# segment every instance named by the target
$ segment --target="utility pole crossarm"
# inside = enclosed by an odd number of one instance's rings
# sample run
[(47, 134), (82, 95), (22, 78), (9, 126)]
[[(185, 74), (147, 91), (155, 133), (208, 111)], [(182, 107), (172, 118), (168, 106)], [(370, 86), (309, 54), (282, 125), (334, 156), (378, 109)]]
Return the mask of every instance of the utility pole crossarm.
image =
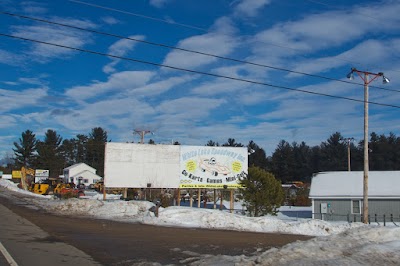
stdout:
[(136, 134), (140, 135), (141, 139), (140, 143), (143, 144), (144, 144), (144, 138), (145, 134), (152, 133), (150, 130), (146, 130), (136, 129), (134, 130), (134, 134)]

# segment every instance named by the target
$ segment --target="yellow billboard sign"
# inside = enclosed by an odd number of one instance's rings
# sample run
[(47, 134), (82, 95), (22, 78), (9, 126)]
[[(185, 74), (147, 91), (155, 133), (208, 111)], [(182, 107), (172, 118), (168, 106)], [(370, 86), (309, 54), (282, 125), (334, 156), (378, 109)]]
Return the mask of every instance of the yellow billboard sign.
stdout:
[(246, 147), (221, 147), (199, 146), (181, 146), (180, 171), (181, 171), (179, 188), (217, 188), (221, 189), (224, 188), (235, 189), (243, 186), (239, 184), (241, 180), (247, 177), (248, 169), (248, 156)]
[(12, 173), (12, 178), (19, 178), (19, 180), (22, 176), (21, 171), (19, 170), (13, 170)]

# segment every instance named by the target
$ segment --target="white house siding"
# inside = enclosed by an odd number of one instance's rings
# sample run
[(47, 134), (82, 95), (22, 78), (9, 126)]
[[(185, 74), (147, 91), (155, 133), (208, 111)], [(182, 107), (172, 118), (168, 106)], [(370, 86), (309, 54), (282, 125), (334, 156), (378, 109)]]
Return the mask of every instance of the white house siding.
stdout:
[(80, 183), (85, 185), (86, 186), (90, 186), (88, 185), (93, 184), (97, 181), (101, 180), (103, 178), (97, 175), (96, 174), (96, 169), (93, 168), (88, 165), (83, 163), (79, 163), (71, 166), (64, 169), (64, 177), (66, 182), (72, 182), (76, 184)]
[(79, 184), (83, 184), (87, 187), (91, 184), (93, 184), (101, 180), (101, 177), (88, 171), (83, 171), (83, 172), (76, 174), (72, 177), (70, 177), (70, 181), (77, 185)]

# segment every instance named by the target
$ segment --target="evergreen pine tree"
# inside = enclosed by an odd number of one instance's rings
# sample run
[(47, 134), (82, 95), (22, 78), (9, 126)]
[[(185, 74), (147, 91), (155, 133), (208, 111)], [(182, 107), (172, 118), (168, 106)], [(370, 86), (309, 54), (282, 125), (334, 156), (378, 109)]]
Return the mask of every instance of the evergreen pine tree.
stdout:
[(267, 172), (261, 168), (252, 166), (253, 167), (249, 167), (248, 177), (242, 180), (241, 183), (244, 187), (241, 190), (245, 204), (250, 216), (256, 216), (254, 217), (262, 216), (268, 214), (276, 214), (277, 210), (281, 205), (284, 199), (284, 193), (282, 189), (281, 184), (271, 173)]
[(15, 161), (16, 167), (21, 168), (22, 166), (29, 167), (35, 167), (36, 157), (37, 141), (35, 135), (32, 131), (28, 130), (26, 130), (26, 131), (22, 133), (22, 137), (19, 139), (19, 143), (15, 142), (14, 143), (15, 149), (13, 148), (14, 153), (15, 157)]

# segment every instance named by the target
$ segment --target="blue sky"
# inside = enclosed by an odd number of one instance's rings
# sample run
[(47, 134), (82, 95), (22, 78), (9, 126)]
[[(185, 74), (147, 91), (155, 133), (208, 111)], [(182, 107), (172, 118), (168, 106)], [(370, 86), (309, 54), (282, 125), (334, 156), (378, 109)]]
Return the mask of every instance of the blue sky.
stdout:
[[(0, 33), (147, 62), (273, 85), (269, 86), (184, 71), (31, 42), (0, 35), (0, 158), (7, 154), (12, 155), (13, 142), (19, 139), (23, 131), (31, 129), (40, 140), (48, 129), (56, 130), (63, 138), (71, 138), (79, 134), (87, 134), (95, 127), (102, 126), (114, 142), (139, 141), (139, 136), (133, 134), (133, 129), (150, 130), (155, 135), (146, 135), (146, 142), (150, 137), (158, 143), (177, 141), (185, 145), (205, 145), (209, 139), (223, 144), (230, 137), (246, 145), (251, 139), (271, 154), (281, 139), (316, 145), (338, 130), (344, 137), (353, 137), (359, 142), (363, 137), (363, 103), (283, 89), (275, 86), (362, 100), (364, 93), (361, 79), (355, 75), (354, 84), (342, 83), (352, 67), (373, 73), (382, 72), (392, 81), (383, 86), (381, 77), (370, 84), (370, 101), (385, 104), (400, 106), (400, 15), (400, 1), (344, 1), (240, 0), (234, 1), (218, 0), (208, 1), (150, 0), (134, 1), (86, 0), (22, 1), (0, 0), (1, 11), (131, 38), (240, 60), (240, 62), (192, 53), (45, 23), (0, 13)], [(400, 135), (399, 108), (370, 104), (369, 131), (384, 134), (391, 132)], [(244, 63), (243, 61), (260, 64), (265, 67)], [(319, 78), (314, 76), (328, 77), (334, 80)], [(293, 71), (281, 71), (276, 68)], [(298, 72), (314, 75), (303, 75)]]

